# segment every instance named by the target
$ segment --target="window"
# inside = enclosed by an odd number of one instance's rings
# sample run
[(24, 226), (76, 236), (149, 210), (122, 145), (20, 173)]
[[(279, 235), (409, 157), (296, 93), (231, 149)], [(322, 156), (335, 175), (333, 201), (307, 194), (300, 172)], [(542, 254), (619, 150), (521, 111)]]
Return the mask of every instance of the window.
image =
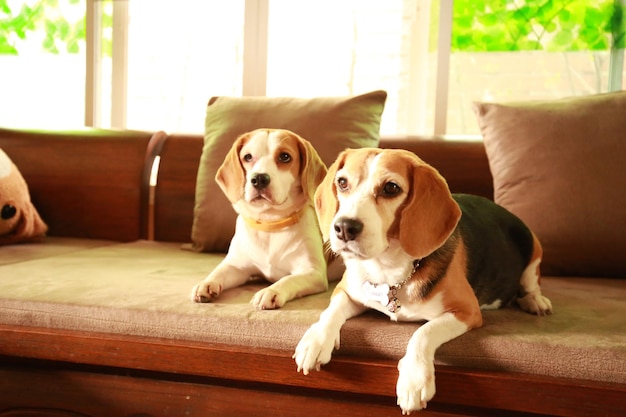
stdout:
[(214, 95), (238, 96), (242, 94), (244, 1), (200, 1), (180, 0), (176, 2), (159, 0), (141, 1), (130, 0), (128, 7), (127, 127), (138, 129), (162, 129), (170, 131), (182, 131), (199, 132), (203, 130), (205, 109), (209, 98)]
[(376, 0), (319, 0), (315, 2), (296, 2), (288, 0), (270, 0), (268, 35), (268, 62), (266, 94), (270, 96), (294, 95), (308, 97), (319, 95), (351, 95), (378, 89), (385, 89), (389, 95), (381, 128), (384, 133), (406, 133), (400, 107), (401, 93), (410, 83), (407, 65), (410, 49), (410, 36), (406, 36), (412, 24), (416, 9), (417, 1), (392, 0), (383, 2)]
[[(447, 132), (453, 134), (479, 132), (475, 117), (467, 103), (476, 100), (505, 102), (535, 99), (549, 99), (619, 90), (626, 84), (626, 74), (622, 65), (625, 32), (621, 14), (623, 9), (618, 9), (614, 0), (599, 0), (592, 2), (585, 0), (552, 1), (524, 0), (509, 1), (481, 0), (455, 0), (449, 89), (448, 121)], [(611, 82), (609, 74), (614, 74), (616, 79)]]
[(83, 125), (84, 119), (85, 87), (85, 36), (84, 25), (85, 7), (84, 2), (73, 2), (69, 0), (59, 0), (57, 7), (51, 2), (37, 1), (33, 2), (0, 0), (0, 78), (2, 85), (0, 96), (0, 127), (22, 127), (73, 128)]
[(623, 63), (625, 31), (622, 0), (386, 0), (320, 0), (313, 2), (282, 0), (180, 1), (160, 0), (0, 0), (0, 69), (5, 99), (0, 102), (0, 125), (49, 128), (88, 125), (174, 132), (202, 132), (206, 102), (213, 95), (317, 96), (358, 94), (375, 89), (385, 89), (389, 94), (381, 128), (384, 135), (427, 134), (478, 134), (478, 129), (470, 104), (477, 100), (510, 101), (554, 98), (622, 89), (626, 79)]

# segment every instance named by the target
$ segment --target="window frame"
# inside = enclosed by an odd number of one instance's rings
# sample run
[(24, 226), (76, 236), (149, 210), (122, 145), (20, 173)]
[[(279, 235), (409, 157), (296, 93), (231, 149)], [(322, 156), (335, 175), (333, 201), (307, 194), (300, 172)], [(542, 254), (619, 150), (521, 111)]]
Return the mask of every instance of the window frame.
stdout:
[[(427, 67), (417, 65), (412, 72), (409, 88), (409, 98), (405, 100), (410, 114), (411, 125), (407, 128), (424, 133), (431, 130), (434, 136), (446, 136), (447, 126), (451, 44), (454, 0), (424, 0), (417, 3), (420, 10), (411, 33), (416, 43), (411, 49), (411, 59), (414, 64), (428, 53), (429, 37), (428, 25), (433, 7), (439, 7), (436, 12), (438, 16), (436, 73), (429, 78), (435, 80), (434, 103), (429, 103), (425, 93), (429, 76)], [(265, 96), (268, 61), (269, 0), (244, 0), (244, 38), (242, 96)], [(128, 1), (113, 1), (113, 15), (110, 124), (111, 128), (123, 129), (127, 127), (126, 122), (128, 79), (128, 35), (129, 13)], [(103, 2), (99, 0), (86, 0), (86, 62), (85, 125), (91, 127), (103, 127), (102, 90), (101, 27)], [(608, 91), (618, 91), (622, 89), (624, 58), (624, 49), (611, 49)], [(426, 109), (430, 104), (434, 106), (434, 127), (426, 129)], [(617, 4), (626, 0), (614, 0)]]

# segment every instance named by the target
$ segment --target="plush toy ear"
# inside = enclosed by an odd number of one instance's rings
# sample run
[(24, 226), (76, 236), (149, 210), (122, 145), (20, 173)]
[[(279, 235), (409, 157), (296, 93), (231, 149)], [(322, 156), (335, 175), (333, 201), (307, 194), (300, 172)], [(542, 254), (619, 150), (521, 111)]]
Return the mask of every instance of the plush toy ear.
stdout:
[(249, 137), (248, 132), (237, 138), (231, 147), (222, 164), (216, 173), (215, 180), (231, 203), (235, 203), (242, 198), (245, 181), (245, 171), (241, 163), (239, 153)]
[(319, 224), (323, 237), (324, 242), (328, 240), (332, 221), (338, 209), (339, 204), (336, 193), (335, 181), (335, 177), (338, 170), (343, 165), (347, 151), (343, 151), (329, 168), (323, 180), (317, 188), (315, 195), (315, 206)]
[(452, 197), (445, 179), (431, 166), (415, 156), (410, 163), (412, 174), (410, 192), (407, 203), (400, 214), (399, 239), (403, 249), (416, 259), (424, 258), (443, 245), (453, 232), (461, 216), (461, 211), (457, 203)]
[(309, 141), (297, 135), (295, 135), (298, 141), (301, 163), (300, 169), (301, 183), (303, 191), (306, 195), (308, 201), (313, 201), (316, 190), (325, 177), (327, 170), (326, 166), (315, 149)]

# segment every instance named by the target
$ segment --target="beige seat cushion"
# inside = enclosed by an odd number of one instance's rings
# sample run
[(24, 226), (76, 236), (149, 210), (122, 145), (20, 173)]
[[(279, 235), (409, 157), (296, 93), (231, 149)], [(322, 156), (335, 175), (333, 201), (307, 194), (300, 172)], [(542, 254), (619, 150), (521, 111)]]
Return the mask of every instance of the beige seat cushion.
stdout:
[(387, 94), (383, 91), (376, 91), (362, 95), (346, 97), (323, 97), (307, 99), (298, 98), (238, 97), (215, 97), (210, 100), (206, 113), (204, 145), (198, 171), (194, 215), (191, 237), (193, 249), (197, 251), (226, 252), (233, 234), (236, 216), (229, 202), (215, 182), (215, 174), (235, 139), (242, 134), (258, 128), (281, 128), (293, 131), (311, 142), (327, 165), (333, 162), (339, 152), (346, 148), (377, 147), (379, 142), (380, 122)]
[(506, 104), (476, 103), (475, 107), (485, 144), (494, 181), (495, 201), (507, 208), (524, 220), (538, 236), (544, 246), (543, 272), (550, 275), (602, 276), (626, 278), (626, 263), (623, 258), (626, 242), (626, 92), (621, 92), (552, 101), (542, 101)]
[[(330, 291), (292, 301), (279, 310), (256, 311), (249, 303), (254, 292), (267, 284), (260, 282), (225, 291), (215, 303), (199, 304), (191, 302), (188, 297), (190, 289), (223, 259), (223, 255), (181, 251), (177, 243), (139, 242), (111, 245), (13, 264), (0, 266), (0, 323), (166, 338), (293, 350), (306, 329), (319, 318), (320, 313), (329, 303)], [(626, 280), (543, 277), (544, 294), (550, 297), (555, 307), (555, 314), (547, 317), (532, 316), (514, 308), (485, 312), (485, 325), (445, 344), (436, 353), (437, 364), (514, 371), (626, 383), (626, 314)], [(404, 354), (408, 340), (419, 323), (394, 323), (380, 313), (370, 312), (347, 322), (342, 331), (340, 355), (348, 354), (400, 359)]]
[(17, 244), (7, 245), (0, 248), (0, 265), (14, 264), (30, 260), (46, 258), (77, 252), (103, 246), (116, 244), (116, 242), (104, 240), (74, 238), (66, 237), (57, 237), (49, 236), (42, 239), (40, 242), (31, 244)]

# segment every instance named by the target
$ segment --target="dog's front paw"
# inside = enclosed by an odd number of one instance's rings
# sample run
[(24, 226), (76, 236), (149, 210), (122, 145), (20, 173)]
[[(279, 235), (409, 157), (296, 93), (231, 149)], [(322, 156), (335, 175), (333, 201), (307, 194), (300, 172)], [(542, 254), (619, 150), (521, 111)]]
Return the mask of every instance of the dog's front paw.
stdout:
[(426, 408), (427, 402), (432, 399), (435, 393), (435, 381), (434, 364), (431, 362), (426, 362), (404, 356), (398, 363), (399, 376), (396, 387), (397, 399), (397, 403), (400, 407), (404, 416), (420, 410)]
[(332, 353), (334, 348), (338, 349), (340, 344), (339, 337), (339, 333), (332, 335), (328, 329), (318, 322), (312, 325), (305, 333), (296, 347), (293, 357), (297, 365), (297, 372), (302, 371), (305, 376), (311, 371), (315, 370), (319, 371), (321, 366), (327, 363), (331, 360)]
[(190, 296), (191, 300), (198, 303), (205, 303), (210, 302), (216, 299), (221, 294), (222, 290), (222, 285), (218, 283), (211, 281), (204, 281), (193, 287)]
[(532, 314), (535, 314), (539, 316), (543, 316), (552, 314), (552, 305), (550, 300), (539, 292), (530, 292), (523, 297), (518, 299), (517, 301), (521, 309)]
[(250, 302), (254, 307), (261, 310), (272, 309), (276, 309), (282, 307), (287, 301), (286, 297), (274, 290), (269, 287), (260, 290), (254, 295)]

